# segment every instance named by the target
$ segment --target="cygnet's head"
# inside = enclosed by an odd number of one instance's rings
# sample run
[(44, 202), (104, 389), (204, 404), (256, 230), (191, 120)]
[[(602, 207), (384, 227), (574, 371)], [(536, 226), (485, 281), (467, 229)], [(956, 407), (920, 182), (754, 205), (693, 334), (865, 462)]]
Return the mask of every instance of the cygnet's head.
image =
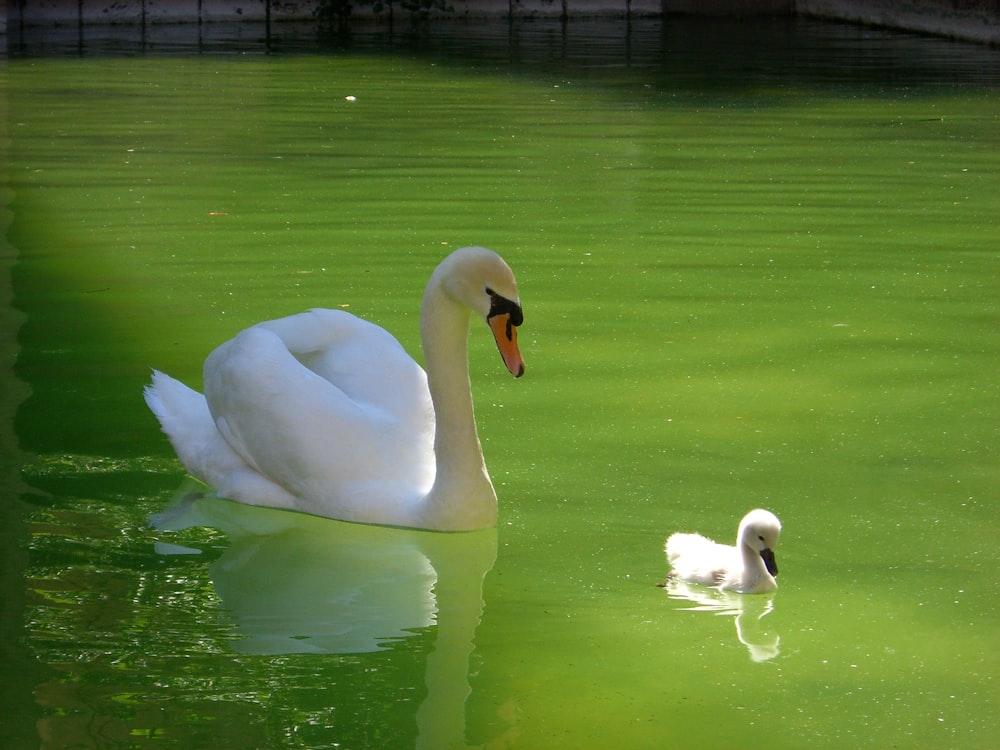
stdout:
[(774, 550), (778, 544), (781, 528), (780, 522), (774, 514), (766, 510), (760, 509), (754, 509), (741, 520), (738, 535), (738, 544), (747, 546), (761, 556), (769, 573), (773, 576), (779, 574), (774, 554)]

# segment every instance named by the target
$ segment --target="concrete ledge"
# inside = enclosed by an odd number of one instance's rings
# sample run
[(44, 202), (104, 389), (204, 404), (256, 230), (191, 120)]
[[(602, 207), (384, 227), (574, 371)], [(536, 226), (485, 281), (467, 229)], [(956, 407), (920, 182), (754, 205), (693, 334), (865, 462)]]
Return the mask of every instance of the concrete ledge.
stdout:
[[(1000, 45), (1000, 3), (996, 0), (449, 0), (450, 12), (434, 10), (419, 15), (460, 19), (495, 18), (638, 18), (681, 14), (707, 16), (800, 15), (883, 26), (951, 37), (958, 39)], [(159, 24), (315, 21), (325, 0), (0, 0), (0, 36), (30, 27), (109, 25), (135, 25), (146, 27)], [(351, 17), (361, 20), (385, 19), (404, 20), (415, 14), (402, 8), (399, 0), (381, 0), (391, 4), (391, 11), (375, 12), (373, 4), (354, 0)]]
[(990, 0), (796, 0), (796, 9), (800, 14), (818, 17), (908, 30), (991, 44), (1000, 44), (1000, 4)]
[[(59, 26), (69, 24), (114, 24), (243, 21), (308, 21), (317, 17), (323, 0), (25, 0), (15, 5), (8, 3), (4, 19), (12, 27)], [(662, 14), (662, 0), (449, 0), (449, 12), (432, 9), (421, 15), (462, 19), (511, 17), (518, 18), (650, 17)], [(390, 16), (390, 11), (375, 12), (373, 4), (354, 2), (350, 16), (365, 19)], [(411, 11), (403, 10), (397, 0), (392, 5), (391, 14), (398, 19), (414, 15)]]
[(662, 10), (665, 15), (733, 16), (790, 15), (795, 13), (794, 0), (662, 0)]

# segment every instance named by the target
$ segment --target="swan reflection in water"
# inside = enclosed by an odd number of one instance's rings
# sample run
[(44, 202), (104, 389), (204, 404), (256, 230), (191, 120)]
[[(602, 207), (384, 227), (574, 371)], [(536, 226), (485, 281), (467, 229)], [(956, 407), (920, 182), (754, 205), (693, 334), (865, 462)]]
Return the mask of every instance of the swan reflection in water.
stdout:
[[(150, 521), (162, 532), (206, 525), (227, 533), (232, 544), (207, 569), (224, 608), (231, 613), (242, 637), (231, 644), (236, 651), (258, 654), (321, 653), (345, 654), (375, 651), (433, 625), (436, 632), (434, 648), (427, 656), (425, 679), (427, 695), (417, 714), (420, 747), (447, 747), (464, 744), (466, 700), (469, 694), (468, 663), (483, 608), (482, 583), (496, 559), (496, 529), (462, 533), (441, 533), (347, 523), (292, 512), (251, 506), (207, 496), (189, 495)], [(183, 554), (197, 551), (158, 541), (157, 550), (165, 554)]]
[(715, 588), (689, 584), (678, 579), (669, 579), (664, 587), (671, 598), (692, 602), (695, 606), (681, 608), (691, 612), (711, 612), (723, 616), (733, 616), (738, 640), (747, 648), (752, 661), (760, 663), (774, 658), (779, 655), (780, 636), (770, 631), (763, 619), (773, 611), (774, 594), (744, 595)]

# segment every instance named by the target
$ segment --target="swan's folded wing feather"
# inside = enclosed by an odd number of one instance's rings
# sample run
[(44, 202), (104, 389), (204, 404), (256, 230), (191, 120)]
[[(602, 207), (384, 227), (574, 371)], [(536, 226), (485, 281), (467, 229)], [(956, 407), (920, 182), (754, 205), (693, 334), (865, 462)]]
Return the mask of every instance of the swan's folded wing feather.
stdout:
[(210, 480), (210, 467), (212, 463), (243, 463), (241, 459), (222, 438), (215, 425), (204, 396), (168, 375), (154, 370), (151, 384), (144, 389), (144, 396), (147, 404), (158, 420), (182, 463), (191, 474), (206, 482)]
[(232, 447), (220, 432), (210, 412), (204, 396), (177, 380), (159, 371), (154, 371), (152, 383), (144, 389), (145, 401), (160, 423), (185, 469), (193, 476), (213, 487), (220, 496), (277, 507), (294, 507), (294, 499), (284, 490), (256, 472)]
[(307, 368), (332, 384), (355, 404), (364, 405), (411, 425), (425, 424), (425, 429), (433, 430), (433, 411), (425, 373), (393, 335), (381, 327), (341, 310), (315, 309), (306, 312), (254, 326), (274, 333), (294, 357)]
[(254, 326), (218, 348), (205, 361), (205, 384), (207, 401), (218, 430), (239, 456), (263, 475), (298, 497), (324, 497), (333, 488), (340, 488), (378, 476), (388, 482), (430, 483), (433, 473), (432, 452), (410, 449), (410, 443), (422, 441), (407, 436), (411, 426), (401, 425), (397, 416), (373, 405), (353, 399), (338, 386), (307, 367), (286, 347), (284, 340), (266, 326)]

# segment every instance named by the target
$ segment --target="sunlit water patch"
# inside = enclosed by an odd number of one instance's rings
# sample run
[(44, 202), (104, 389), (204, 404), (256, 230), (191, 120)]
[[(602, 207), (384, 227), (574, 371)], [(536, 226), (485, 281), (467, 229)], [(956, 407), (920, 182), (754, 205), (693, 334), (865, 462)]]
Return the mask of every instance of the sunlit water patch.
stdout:
[[(574, 25), (356, 39), (354, 47), (262, 56), (15, 58), (5, 70), (13, 305), (3, 322), (17, 346), (4, 373), (5, 508), (5, 602), (5, 730), (25, 746), (290, 747), (650, 747), (988, 747), (997, 732), (995, 565), (998, 418), (997, 237), (1000, 155), (996, 50), (851, 27), (776, 23), (703, 28), (616, 23), (598, 47)], [(491, 245), (513, 265), (523, 295), (525, 378), (507, 378), (483, 326), (471, 330), (471, 372), (483, 447), (501, 502), (496, 535), (444, 541), (212, 503), (206, 527), (151, 528), (147, 522), (191, 489), (140, 395), (152, 366), (199, 387), (203, 356), (247, 324), (317, 306), (345, 308), (387, 327), (419, 358), (417, 313), (423, 284), (438, 258), (462, 244)], [(724, 540), (751, 507), (769, 507), (783, 520), (777, 593), (744, 601), (709, 590), (664, 590), (666, 534), (693, 530)]]

